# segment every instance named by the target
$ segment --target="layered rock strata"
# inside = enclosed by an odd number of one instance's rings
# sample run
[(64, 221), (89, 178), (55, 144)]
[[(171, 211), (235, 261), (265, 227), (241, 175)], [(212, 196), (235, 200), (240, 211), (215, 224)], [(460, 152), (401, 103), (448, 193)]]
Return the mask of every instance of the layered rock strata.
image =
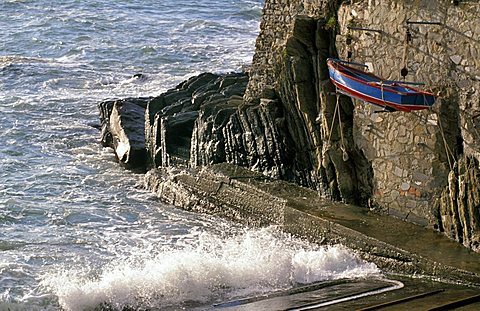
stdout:
[(403, 219), (434, 227), (470, 248), (479, 251), (479, 236), (480, 205), (476, 199), (480, 194), (475, 182), (479, 172), (479, 148), (478, 121), (476, 117), (480, 112), (480, 21), (478, 4), (462, 1), (457, 5), (450, 1), (350, 1), (340, 5), (338, 12), (338, 33), (335, 44), (342, 58), (350, 56), (355, 61), (367, 64), (371, 72), (392, 80), (401, 80), (423, 82), (423, 88), (434, 92), (438, 97), (433, 109), (414, 113), (375, 114), (372, 108), (359, 103), (355, 103), (354, 126), (354, 140), (370, 161), (374, 172), (374, 189), (372, 200), (378, 206), (387, 212)]
[[(226, 119), (236, 111), (241, 102), (249, 77), (245, 74), (229, 74), (221, 76), (205, 73), (182, 83), (175, 88), (149, 101), (146, 111), (145, 123), (146, 135), (146, 145), (148, 152), (148, 164), (150, 168), (180, 164), (188, 165), (192, 161), (196, 161), (190, 154), (192, 150), (198, 150), (200, 145), (202, 153), (194, 152), (197, 159), (203, 154), (207, 156), (206, 163), (216, 163), (225, 161), (225, 149), (218, 140), (199, 138), (199, 130), (205, 131), (210, 130), (213, 137), (221, 132)], [(206, 125), (198, 127), (199, 123)]]
[(150, 99), (148, 98), (127, 98), (129, 99), (107, 100), (98, 104), (100, 114), (101, 132), (100, 142), (105, 147), (113, 147), (116, 157), (121, 164), (128, 169), (145, 171), (146, 163), (145, 132), (144, 121), (144, 114), (147, 103)]
[[(276, 179), (269, 178), (264, 175), (238, 166), (223, 163), (206, 167), (184, 170), (173, 168), (162, 168), (149, 171), (145, 178), (146, 186), (164, 201), (191, 211), (211, 214), (254, 226), (274, 225), (286, 232), (323, 244), (342, 244), (357, 251), (363, 258), (378, 265), (383, 271), (404, 274), (427, 276), (451, 282), (457, 282), (476, 286), (480, 286), (480, 268), (475, 261), (478, 257), (460, 246), (433, 232), (415, 225), (396, 221), (391, 218), (366, 211), (359, 211), (358, 207), (321, 198), (315, 191)], [(418, 238), (417, 243), (410, 243), (407, 238), (398, 239), (397, 232), (415, 234)], [(437, 244), (435, 251), (425, 245), (433, 241)]]
[[(109, 101), (100, 104), (104, 144), (113, 146), (120, 161), (132, 166), (143, 161), (147, 169), (177, 165), (195, 167), (225, 162), (249, 168), (272, 178), (284, 179), (316, 190), (322, 196), (373, 208), (399, 218), (435, 228), (472, 249), (479, 251), (480, 192), (476, 184), (479, 175), (480, 77), (479, 13), (476, 4), (464, 2), (454, 6), (450, 1), (363, 0), (351, 1), (321, 0), (266, 0), (254, 57), (249, 77), (243, 74), (216, 75), (206, 74), (194, 77), (158, 97), (148, 99)], [(438, 100), (433, 109), (412, 113), (379, 113), (372, 107), (338, 94), (329, 80), (326, 64), (327, 57), (338, 57), (364, 63), (377, 75), (392, 79), (420, 80), (426, 83), (424, 87), (438, 95)], [(138, 120), (138, 128), (129, 130), (128, 111)], [(145, 134), (142, 148), (140, 134), (143, 128)], [(133, 154), (139, 154), (139, 161), (133, 160)]]
[(196, 125), (200, 122), (204, 124), (208, 123), (210, 131), (222, 130), (222, 122), (236, 111), (242, 100), (249, 77), (245, 74), (233, 74), (217, 75), (209, 73), (205, 73), (185, 81), (174, 88), (156, 97), (129, 99), (107, 100), (98, 104), (101, 126), (101, 142), (103, 146), (112, 147), (115, 151), (118, 161), (127, 168), (145, 170), (162, 166), (181, 165), (188, 165), (190, 161), (190, 151), (200, 149), (201, 153), (193, 153), (198, 155), (205, 154), (206, 149), (213, 147), (206, 162), (215, 163), (225, 161), (224, 147), (218, 146), (219, 142), (208, 137), (192, 140), (192, 135), (200, 130), (205, 132), (206, 128)]

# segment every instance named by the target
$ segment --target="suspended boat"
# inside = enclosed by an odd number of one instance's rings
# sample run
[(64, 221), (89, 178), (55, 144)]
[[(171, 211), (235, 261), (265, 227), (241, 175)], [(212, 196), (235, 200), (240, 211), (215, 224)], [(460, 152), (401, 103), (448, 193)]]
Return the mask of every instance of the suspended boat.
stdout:
[(413, 111), (426, 109), (432, 106), (436, 100), (433, 94), (411, 87), (405, 84), (419, 84), (398, 81), (386, 80), (367, 72), (355, 68), (349, 65), (354, 65), (366, 67), (365, 65), (343, 61), (338, 59), (330, 58), (327, 61), (330, 78), (332, 82), (340, 92), (354, 98), (382, 107), (388, 112), (399, 111), (409, 112)]

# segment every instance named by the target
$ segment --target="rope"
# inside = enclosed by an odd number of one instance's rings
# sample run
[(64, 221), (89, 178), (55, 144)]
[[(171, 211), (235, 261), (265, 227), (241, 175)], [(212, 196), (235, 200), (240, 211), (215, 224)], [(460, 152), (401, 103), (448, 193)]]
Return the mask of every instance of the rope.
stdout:
[(336, 87), (336, 103), (333, 116), (332, 121), (330, 128), (329, 136), (327, 144), (328, 149), (330, 147), (332, 132), (333, 132), (333, 128), (337, 114), (337, 110), (338, 112), (338, 120), (340, 133), (341, 141), (340, 149), (342, 150), (342, 157), (345, 162), (349, 160), (348, 154), (346, 151), (343, 134), (343, 130), (341, 124), (341, 116), (340, 112), (339, 101), (340, 97), (338, 93), (338, 89)]
[(339, 108), (339, 99), (338, 90), (336, 87), (336, 105), (334, 110), (334, 114), (332, 120), (332, 122), (330, 128), (329, 137), (327, 142), (327, 146), (330, 147), (331, 138), (334, 124), (338, 108)]
[[(348, 161), (349, 157), (348, 158), (348, 154), (345, 149), (344, 139), (343, 134), (343, 130), (341, 122), (340, 107), (338, 107), (338, 114), (339, 126), (341, 141), (340, 149), (342, 150), (342, 157), (344, 162)], [(337, 101), (337, 106), (338, 104), (338, 99)]]
[(384, 81), (382, 80), (380, 84), (381, 88), (382, 102), (384, 103), (384, 107), (382, 108), (386, 109), (387, 105), (385, 100), (384, 97)]
[(381, 89), (382, 100), (385, 105), (384, 92), (384, 86), (383, 79), (380, 83)]
[(437, 113), (438, 123), (443, 141), (446, 154), (449, 165), (451, 171), (453, 171), (453, 166), (456, 161), (453, 153), (449, 147), (444, 134), (444, 130), (441, 121), (440, 117)]

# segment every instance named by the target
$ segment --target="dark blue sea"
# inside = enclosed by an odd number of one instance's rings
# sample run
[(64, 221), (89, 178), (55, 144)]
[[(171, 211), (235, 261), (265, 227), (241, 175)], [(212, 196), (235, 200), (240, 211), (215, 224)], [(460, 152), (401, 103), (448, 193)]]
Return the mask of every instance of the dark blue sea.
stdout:
[(353, 252), (341, 246), (325, 247), (311, 244), (282, 233), (275, 228), (251, 229), (209, 216), (189, 213), (161, 203), (141, 188), (143, 175), (124, 170), (115, 161), (112, 150), (99, 146), (98, 115), (96, 104), (103, 99), (158, 95), (187, 78), (205, 71), (220, 73), (239, 71), (251, 63), (263, 4), (262, 0), (136, 0), (0, 0), (0, 310), (92, 310), (99, 307), (167, 310), (202, 309), (226, 301), (259, 295), (317, 281), (375, 275), (380, 272), (374, 265), (360, 261)]

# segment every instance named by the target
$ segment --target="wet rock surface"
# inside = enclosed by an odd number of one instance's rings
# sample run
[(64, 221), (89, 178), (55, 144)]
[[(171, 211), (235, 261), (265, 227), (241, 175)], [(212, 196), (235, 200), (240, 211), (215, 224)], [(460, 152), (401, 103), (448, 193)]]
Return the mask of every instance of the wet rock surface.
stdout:
[[(222, 131), (221, 125), (236, 111), (241, 103), (241, 98), (245, 91), (248, 81), (248, 75), (241, 73), (235, 73), (223, 75), (217, 75), (205, 72), (182, 83), (175, 88), (151, 100), (147, 105), (145, 122), (146, 136), (146, 144), (148, 152), (148, 167), (168, 166), (176, 164), (189, 164), (192, 158), (197, 158), (201, 155), (205, 157), (204, 162), (218, 163), (224, 160), (224, 148), (214, 148), (223, 143), (223, 137), (215, 136), (216, 131)], [(209, 132), (203, 136), (198, 131)], [(215, 149), (209, 150), (208, 146)]]
[[(335, 200), (371, 208), (388, 215), (438, 230), (469, 248), (479, 252), (479, 190), (477, 186), (479, 173), (480, 77), (475, 36), (480, 30), (475, 7), (467, 2), (455, 7), (448, 1), (431, 1), (419, 11), (426, 18), (441, 18), (440, 24), (435, 26), (412, 26), (413, 42), (405, 45), (405, 16), (417, 10), (410, 1), (352, 1), (306, 0), (284, 1), (266, 0), (251, 71), (247, 74), (201, 74), (154, 98), (107, 101), (99, 105), (102, 123), (102, 143), (115, 149), (119, 161), (129, 167), (143, 167), (147, 169), (180, 167), (195, 168), (223, 163), (244, 167), (267, 178), (284, 180), (312, 189), (319, 195)], [(437, 94), (439, 99), (432, 110), (412, 113), (376, 113), (375, 108), (336, 93), (329, 80), (325, 62), (327, 57), (349, 57), (369, 65), (374, 73), (390, 79), (396, 79), (401, 66), (407, 66), (410, 74), (426, 83), (426, 88)], [(250, 204), (243, 214), (221, 205), (214, 207), (217, 201), (209, 201), (209, 208), (237, 219), (257, 214), (258, 209), (248, 197), (237, 192), (239, 206), (244, 201)], [(189, 195), (185, 187), (171, 202), (196, 210), (205, 200), (194, 194)], [(383, 30), (379, 32), (355, 32), (351, 25)], [(251, 189), (245, 186), (247, 195)], [(299, 218), (299, 222), (311, 220)]]
[(146, 166), (145, 128), (143, 123), (146, 104), (150, 100), (147, 98), (130, 98), (132, 99), (109, 100), (99, 103), (98, 106), (100, 112), (101, 132), (101, 136), (100, 140), (103, 146), (113, 148), (116, 156), (119, 162), (128, 169), (144, 171)]
[[(388, 216), (370, 212), (355, 206), (342, 203), (333, 203), (329, 200), (319, 197), (315, 191), (276, 179), (272, 179), (238, 166), (223, 163), (207, 167), (192, 169), (164, 168), (148, 171), (145, 180), (145, 186), (165, 202), (193, 211), (217, 215), (254, 226), (275, 225), (287, 232), (303, 237), (320, 244), (334, 244), (339, 243), (358, 251), (363, 258), (378, 265), (383, 271), (403, 274), (428, 276), (447, 281), (480, 286), (480, 268), (477, 254), (470, 252), (462, 246), (435, 232), (407, 222), (400, 222)], [(436, 247), (431, 247), (432, 242)]]

